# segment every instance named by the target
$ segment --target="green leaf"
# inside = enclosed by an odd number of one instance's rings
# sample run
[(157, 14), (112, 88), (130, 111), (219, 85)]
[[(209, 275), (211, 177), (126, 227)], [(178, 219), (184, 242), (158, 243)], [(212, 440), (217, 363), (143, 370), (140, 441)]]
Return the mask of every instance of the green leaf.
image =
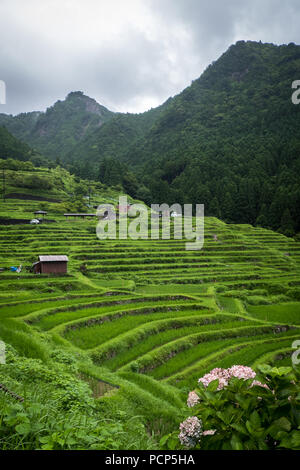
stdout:
[(253, 428), (250, 421), (248, 419), (246, 422), (246, 427), (248, 431), (252, 436), (253, 433)]
[(247, 429), (244, 425), (236, 423), (232, 423), (231, 426), (232, 428), (242, 434), (247, 435), (248, 435), (248, 433)]
[(255, 430), (261, 427), (261, 421), (258, 413), (255, 409), (250, 416), (250, 420), (251, 424)]
[(233, 450), (243, 450), (243, 444), (238, 435), (234, 433), (230, 441), (231, 446)]
[(207, 387), (207, 391), (210, 392), (215, 392), (217, 389), (219, 385), (219, 380), (217, 379), (209, 383), (209, 385)]
[(277, 426), (280, 430), (289, 431), (291, 430), (291, 424), (289, 420), (285, 417), (281, 417), (281, 418), (274, 422), (273, 425)]
[(160, 440), (160, 447), (163, 447), (166, 443), (171, 435), (172, 434), (170, 434), (163, 436)]
[(298, 450), (300, 449), (300, 431), (293, 431), (293, 432), (289, 434), (283, 439), (282, 440), (279, 446), (280, 447), (281, 447), (289, 449)]
[(27, 422), (20, 424), (15, 427), (16, 430), (18, 434), (25, 435), (29, 434), (29, 433), (31, 429), (30, 423), (25, 423)]
[(289, 420), (285, 417), (281, 417), (281, 418), (273, 422), (272, 424), (267, 431), (276, 441), (283, 438), (282, 432), (289, 432), (291, 428), (291, 424)]

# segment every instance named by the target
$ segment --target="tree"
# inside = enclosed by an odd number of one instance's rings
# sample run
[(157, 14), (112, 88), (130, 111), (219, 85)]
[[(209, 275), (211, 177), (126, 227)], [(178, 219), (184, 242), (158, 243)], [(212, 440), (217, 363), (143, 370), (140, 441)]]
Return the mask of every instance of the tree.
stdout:
[(221, 213), (219, 203), (216, 197), (214, 197), (211, 202), (209, 206), (209, 215), (212, 216), (219, 218)]
[(280, 225), (280, 231), (286, 235), (287, 236), (293, 236), (295, 233), (295, 229), (294, 222), (291, 216), (290, 211), (288, 208), (286, 208), (282, 215)]

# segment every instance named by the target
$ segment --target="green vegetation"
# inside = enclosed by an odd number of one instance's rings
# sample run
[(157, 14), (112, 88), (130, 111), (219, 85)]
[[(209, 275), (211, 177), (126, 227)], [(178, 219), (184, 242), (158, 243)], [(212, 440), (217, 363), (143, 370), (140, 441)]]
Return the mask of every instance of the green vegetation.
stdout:
[(14, 117), (0, 114), (0, 125), (5, 126), (14, 135), (21, 140), (27, 142), (30, 146), (35, 148), (46, 157), (52, 157), (53, 160), (61, 160), (69, 150), (81, 140), (85, 135), (101, 126), (107, 120), (111, 118), (114, 114), (99, 104), (94, 100), (86, 96), (81, 92), (70, 92), (64, 101), (57, 101), (53, 106), (48, 108), (46, 112), (39, 112), (23, 113)]
[[(239, 41), (233, 45), (182, 92), (156, 108), (140, 114), (113, 113), (80, 92), (72, 92), (62, 101), (58, 101), (44, 113), (24, 113), (17, 116), (0, 115), (0, 126), (4, 126), (16, 137), (38, 151), (31, 151), (30, 160), (36, 165), (54, 166), (59, 162), (79, 177), (98, 181), (106, 185), (121, 185), (126, 193), (147, 203), (205, 203), (206, 215), (218, 217), (228, 223), (246, 223), (272, 229), (291, 237), (300, 231), (299, 154), (299, 108), (291, 103), (291, 77), (298, 77), (300, 47), (292, 43), (279, 46), (250, 41)], [(24, 160), (25, 149), (20, 153), (12, 143), (4, 158), (11, 157), (14, 149), (16, 157)]]
[[(6, 161), (6, 195), (13, 195), (0, 204), (0, 215), (9, 225), (0, 225), (0, 319), (0, 338), (7, 345), (7, 362), (0, 366), (0, 418), (1, 422), (0, 447), (4, 449), (154, 449), (164, 447), (160, 440), (164, 434), (172, 433), (188, 415), (184, 405), (187, 394), (201, 376), (216, 367), (230, 367), (236, 364), (255, 366), (263, 362), (290, 366), (293, 342), (299, 339), (299, 242), (269, 230), (245, 225), (229, 225), (215, 218), (206, 217), (204, 249), (191, 252), (185, 250), (184, 240), (98, 240), (95, 219), (66, 220), (63, 215), (65, 209), (80, 200), (86, 209), (90, 201), (84, 197), (88, 192), (94, 202), (118, 202), (118, 188), (108, 189), (99, 183), (80, 180), (59, 167), (50, 169), (23, 167), (26, 162)], [(68, 254), (68, 273), (64, 275), (35, 275), (28, 269), (40, 254)], [(28, 223), (37, 209), (47, 210), (46, 220), (35, 227)], [(35, 176), (47, 180), (48, 185), (26, 187), (29, 181), (35, 181)], [(23, 265), (20, 273), (10, 272), (10, 266)], [(15, 226), (9, 220), (18, 222)]]
[(29, 146), (19, 141), (4, 127), (0, 127), (0, 158), (4, 159), (5, 158), (15, 158), (21, 160), (28, 160), (30, 155), (30, 150)]
[(197, 389), (189, 395), (188, 406), (193, 409), (193, 416), (186, 419), (180, 426), (180, 433), (177, 438), (178, 432), (166, 436), (161, 440), (169, 449), (192, 448), (207, 450), (252, 450), (299, 449), (300, 444), (299, 417), (299, 371), (294, 370), (290, 367), (272, 367), (268, 365), (260, 365), (258, 369), (258, 375), (254, 370), (239, 365), (232, 368), (215, 370), (201, 378), (197, 385)]
[[(185, 406), (188, 391), (196, 387), (198, 378), (216, 368), (230, 368), (237, 364), (259, 369), (262, 363), (268, 364), (261, 373), (276, 392), (272, 397), (263, 388), (261, 404), (257, 404), (257, 387), (251, 390), (236, 382), (216, 398), (215, 389), (201, 390), (205, 406), (218, 408), (219, 412), (210, 414), (200, 407), (199, 415), (208, 428), (222, 430), (206, 440), (207, 448), (299, 448), (299, 391), (286, 383), (297, 371), (272, 371), (268, 366), (290, 366), (295, 341), (299, 340), (300, 316), (300, 259), (299, 236), (292, 238), (300, 229), (298, 111), (291, 103), (291, 78), (298, 69), (299, 45), (281, 46), (241, 41), (232, 47), (183, 92), (160, 107), (139, 115), (112, 113), (81, 93), (75, 91), (43, 113), (29, 113), (13, 117), (0, 115), (0, 163), (2, 187), (0, 209), (0, 339), (6, 346), (6, 364), (0, 364), (0, 449), (159, 449), (174, 445), (172, 433), (189, 414)], [(117, 205), (120, 194), (128, 194), (128, 202), (205, 203), (205, 236), (203, 250), (187, 252), (184, 239), (131, 239), (99, 240), (96, 235), (96, 217), (66, 219), (65, 212), (94, 213), (101, 202)], [(68, 255), (68, 274), (34, 274), (32, 267), (39, 255)], [(41, 209), (47, 213), (37, 226), (29, 223)], [(236, 426), (229, 431), (227, 421), (231, 416)], [(239, 404), (238, 411), (229, 404), (234, 399)], [(290, 414), (283, 422), (282, 409)], [(273, 422), (273, 409), (278, 419)]]

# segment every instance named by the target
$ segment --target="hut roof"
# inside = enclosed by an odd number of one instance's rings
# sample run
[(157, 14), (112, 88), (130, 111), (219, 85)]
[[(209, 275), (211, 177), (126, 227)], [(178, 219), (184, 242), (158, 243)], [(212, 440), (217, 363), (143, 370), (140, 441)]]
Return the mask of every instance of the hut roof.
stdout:
[(65, 213), (64, 216), (77, 216), (75, 217), (80, 216), (96, 216), (96, 214), (94, 213)]
[(68, 261), (68, 257), (65, 255), (43, 255), (39, 256), (39, 261), (42, 262), (66, 262)]

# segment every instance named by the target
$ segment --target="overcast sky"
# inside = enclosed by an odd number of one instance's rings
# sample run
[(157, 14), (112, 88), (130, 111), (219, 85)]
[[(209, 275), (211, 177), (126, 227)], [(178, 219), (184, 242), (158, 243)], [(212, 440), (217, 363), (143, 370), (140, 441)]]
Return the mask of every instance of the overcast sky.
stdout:
[(230, 45), (238, 40), (254, 40), (279, 44), (294, 42), (300, 45), (300, 0), (48, 0), (0, 0), (0, 80), (5, 80), (7, 92), (6, 104), (0, 104), (0, 112), (15, 114), (21, 112), (45, 109), (59, 99), (63, 99), (71, 91), (82, 91), (113, 111), (132, 112), (141, 112), (158, 105), (181, 91), (200, 75), (207, 65), (218, 58)]

